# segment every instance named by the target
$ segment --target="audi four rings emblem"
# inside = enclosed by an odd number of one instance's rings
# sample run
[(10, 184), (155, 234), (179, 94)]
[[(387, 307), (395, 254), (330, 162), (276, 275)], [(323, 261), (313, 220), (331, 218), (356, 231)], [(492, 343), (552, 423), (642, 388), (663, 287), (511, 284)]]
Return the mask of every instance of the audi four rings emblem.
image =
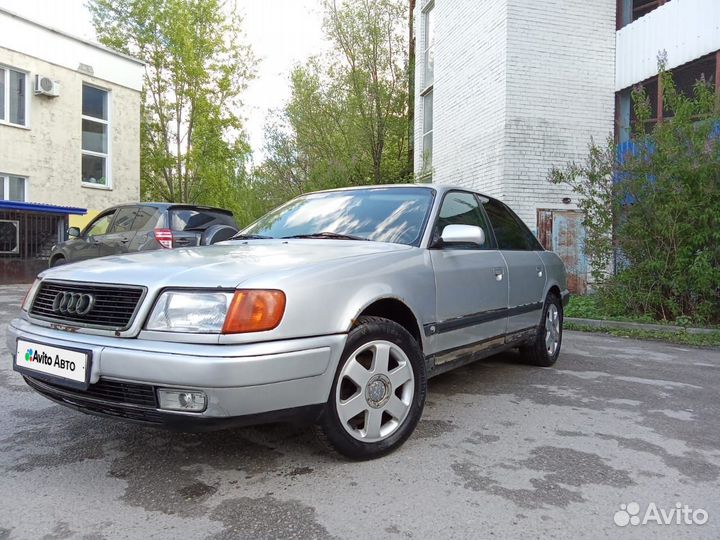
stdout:
[(93, 307), (95, 300), (92, 294), (72, 292), (60, 292), (55, 297), (53, 304), (53, 311), (57, 313), (66, 314), (74, 314), (82, 316), (86, 315)]

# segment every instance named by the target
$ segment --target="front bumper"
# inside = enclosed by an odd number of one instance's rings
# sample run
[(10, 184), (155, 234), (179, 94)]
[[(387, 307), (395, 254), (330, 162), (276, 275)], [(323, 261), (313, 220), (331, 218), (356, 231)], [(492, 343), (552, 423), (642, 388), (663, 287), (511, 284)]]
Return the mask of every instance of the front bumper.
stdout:
[(14, 356), (17, 338), (58, 347), (88, 349), (92, 354), (90, 379), (91, 389), (105, 385), (126, 383), (146, 388), (179, 388), (203, 391), (207, 397), (207, 408), (201, 413), (166, 411), (147, 403), (138, 404), (124, 401), (121, 394), (114, 394), (112, 400), (38, 380), (23, 372), (29, 385), (41, 394), (62, 404), (88, 413), (191, 430), (255, 423), (316, 414), (327, 401), (334, 376), (347, 336), (343, 334), (260, 343), (232, 345), (194, 344), (103, 336), (67, 332), (33, 324), (26, 319), (14, 319), (7, 327), (7, 348)]

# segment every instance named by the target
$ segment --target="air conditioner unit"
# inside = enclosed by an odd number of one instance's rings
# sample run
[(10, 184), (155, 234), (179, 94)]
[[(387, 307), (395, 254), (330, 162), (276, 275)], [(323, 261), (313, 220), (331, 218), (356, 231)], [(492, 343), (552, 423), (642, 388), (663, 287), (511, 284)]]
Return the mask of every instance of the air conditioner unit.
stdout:
[(43, 95), (51, 97), (56, 97), (60, 95), (60, 83), (51, 79), (51, 78), (39, 75), (36, 75), (35, 84), (35, 95)]
[(0, 219), (0, 253), (5, 254), (15, 254), (19, 253), (19, 222), (16, 220), (10, 220)]

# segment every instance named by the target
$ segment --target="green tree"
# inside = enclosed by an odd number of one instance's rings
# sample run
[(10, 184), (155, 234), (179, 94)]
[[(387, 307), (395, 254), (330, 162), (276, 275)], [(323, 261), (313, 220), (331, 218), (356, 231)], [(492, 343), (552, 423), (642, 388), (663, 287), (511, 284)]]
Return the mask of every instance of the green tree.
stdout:
[[(619, 157), (612, 139), (603, 147), (592, 144), (586, 163), (569, 165), (551, 172), (550, 181), (570, 184), (581, 196), (581, 206), (585, 211), (584, 223), (587, 233), (586, 251), (596, 266), (601, 304), (612, 315), (650, 315), (658, 319), (673, 320), (683, 319), (715, 323), (720, 322), (720, 95), (704, 80), (697, 81), (690, 96), (678, 91), (670, 74), (661, 68), (660, 76), (667, 119), (650, 127), (650, 103), (643, 87), (634, 89), (633, 96), (636, 119), (633, 134), (633, 150)], [(615, 275), (604, 275), (614, 251), (620, 260)]]
[(312, 189), (359, 184), (400, 182), (412, 180), (412, 167), (408, 160), (409, 139), (408, 82), (408, 65), (407, 2), (399, 0), (363, 0), (349, 1), (323, 0), (324, 18), (323, 31), (330, 45), (327, 54), (310, 58), (307, 62), (294, 68), (290, 76), (292, 92), (289, 102), (266, 129), (266, 159), (256, 171), (257, 181), (271, 184), (291, 194)]
[(141, 191), (144, 199), (213, 204), (240, 209), (241, 192), (247, 181), (244, 170), (250, 150), (242, 131), (242, 123), (238, 113), (241, 107), (240, 94), (253, 75), (254, 61), (250, 48), (242, 42), (240, 17), (228, 11), (220, 0), (90, 0), (89, 5), (98, 39), (107, 46), (140, 59), (146, 62), (142, 100), (141, 136)]

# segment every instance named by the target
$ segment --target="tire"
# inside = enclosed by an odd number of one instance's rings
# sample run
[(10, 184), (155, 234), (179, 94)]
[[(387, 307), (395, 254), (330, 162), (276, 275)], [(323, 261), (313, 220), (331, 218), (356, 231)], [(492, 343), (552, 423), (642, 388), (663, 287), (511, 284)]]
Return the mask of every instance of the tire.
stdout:
[(51, 268), (66, 264), (67, 262), (66, 258), (63, 256), (57, 256), (51, 261), (50, 266)]
[(201, 234), (200, 245), (211, 245), (221, 241), (230, 240), (238, 231), (237, 229), (228, 225), (221, 225), (217, 224), (210, 227)]
[(367, 460), (377, 458), (392, 452), (404, 443), (414, 430), (422, 414), (426, 397), (427, 385), (424, 357), (419, 345), (406, 329), (394, 322), (380, 317), (365, 317), (360, 317), (350, 332), (337, 369), (327, 405), (319, 421), (320, 437), (341, 455), (354, 460)]
[[(529, 364), (544, 367), (550, 367), (555, 363), (559, 355), (562, 343), (563, 309), (561, 301), (559, 297), (553, 293), (549, 293), (545, 300), (542, 313), (541, 323), (538, 329), (537, 335), (533, 343), (520, 348), (520, 352), (524, 360)], [(554, 325), (550, 321), (555, 321)]]

